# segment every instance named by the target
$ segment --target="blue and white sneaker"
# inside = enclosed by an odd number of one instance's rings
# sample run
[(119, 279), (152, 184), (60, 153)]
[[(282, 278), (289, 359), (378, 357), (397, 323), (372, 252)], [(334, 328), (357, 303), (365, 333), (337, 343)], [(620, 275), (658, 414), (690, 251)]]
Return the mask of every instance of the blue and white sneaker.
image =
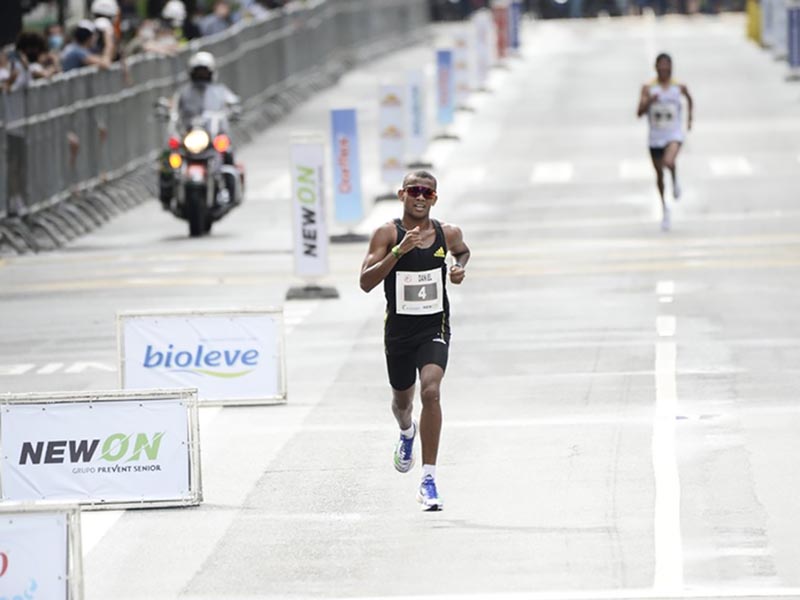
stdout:
[(406, 438), (401, 434), (399, 439), (395, 447), (393, 459), (395, 469), (402, 473), (407, 473), (413, 467), (415, 460), (413, 449), (415, 439), (418, 427), (416, 422), (412, 421), (414, 429), (414, 433), (411, 438)]
[(421, 483), (417, 495), (417, 500), (422, 506), (422, 511), (439, 511), (443, 510), (443, 502), (439, 497), (434, 478), (429, 475), (427, 475)]

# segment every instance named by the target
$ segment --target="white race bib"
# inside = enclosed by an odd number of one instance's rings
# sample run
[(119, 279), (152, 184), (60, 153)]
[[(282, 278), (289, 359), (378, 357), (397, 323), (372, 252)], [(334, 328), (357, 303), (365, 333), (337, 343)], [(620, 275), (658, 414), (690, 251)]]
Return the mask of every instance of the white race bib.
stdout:
[(673, 129), (679, 125), (677, 122), (677, 107), (673, 104), (656, 102), (650, 107), (649, 116), (651, 126), (655, 129)]
[(426, 315), (438, 313), (443, 311), (443, 291), (442, 272), (441, 267), (427, 271), (418, 272), (396, 271), (396, 313), (408, 315)]

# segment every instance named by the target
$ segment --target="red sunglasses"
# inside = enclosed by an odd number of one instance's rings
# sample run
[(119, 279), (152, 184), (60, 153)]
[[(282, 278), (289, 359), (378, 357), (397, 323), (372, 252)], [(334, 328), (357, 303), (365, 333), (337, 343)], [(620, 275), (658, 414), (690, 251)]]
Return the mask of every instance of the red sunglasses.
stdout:
[(418, 197), (421, 195), (426, 199), (431, 199), (435, 198), (437, 194), (435, 190), (431, 188), (423, 186), (409, 186), (404, 188), (404, 191), (410, 196), (414, 198)]

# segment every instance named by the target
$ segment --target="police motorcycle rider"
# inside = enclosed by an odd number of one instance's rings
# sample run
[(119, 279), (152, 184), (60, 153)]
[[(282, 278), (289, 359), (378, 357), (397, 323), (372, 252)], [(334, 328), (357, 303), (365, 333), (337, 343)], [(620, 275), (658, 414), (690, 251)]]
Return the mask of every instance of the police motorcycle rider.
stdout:
[[(208, 114), (225, 115), (221, 123), (217, 124), (221, 131), (210, 131), (212, 136), (218, 133), (228, 134), (227, 121), (238, 117), (240, 113), (240, 98), (225, 85), (215, 81), (216, 66), (214, 56), (205, 50), (194, 54), (189, 61), (189, 81), (180, 88), (171, 104), (173, 113), (172, 120), (177, 127), (177, 134), (181, 136), (189, 130), (194, 122)], [(236, 177), (242, 177), (235, 163), (232, 148), (228, 147), (225, 151), (221, 153), (222, 157), (226, 195), (223, 202), (237, 203), (241, 202), (241, 184), (237, 193)], [(168, 211), (175, 192), (174, 186), (175, 182), (174, 172), (165, 160), (160, 179), (160, 199), (164, 209)]]

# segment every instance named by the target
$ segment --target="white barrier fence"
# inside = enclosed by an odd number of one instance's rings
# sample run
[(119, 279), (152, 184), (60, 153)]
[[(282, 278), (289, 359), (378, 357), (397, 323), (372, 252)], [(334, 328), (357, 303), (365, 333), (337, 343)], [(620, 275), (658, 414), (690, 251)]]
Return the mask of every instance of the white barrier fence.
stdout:
[(79, 600), (83, 599), (79, 509), (74, 506), (69, 507), (18, 505), (5, 507), (0, 505), (0, 600), (32, 599), (61, 600)]
[(202, 499), (200, 470), (198, 414), (196, 390), (142, 390), (133, 392), (117, 391), (102, 392), (17, 394), (0, 395), (0, 499), (4, 502), (55, 502), (80, 504), (88, 508), (139, 508), (143, 507), (197, 505)]
[(197, 388), (199, 405), (231, 405), (284, 403), (287, 397), (285, 367), (283, 314), (281, 308), (214, 311), (126, 312), (117, 315), (120, 385), (124, 389), (165, 388)]

